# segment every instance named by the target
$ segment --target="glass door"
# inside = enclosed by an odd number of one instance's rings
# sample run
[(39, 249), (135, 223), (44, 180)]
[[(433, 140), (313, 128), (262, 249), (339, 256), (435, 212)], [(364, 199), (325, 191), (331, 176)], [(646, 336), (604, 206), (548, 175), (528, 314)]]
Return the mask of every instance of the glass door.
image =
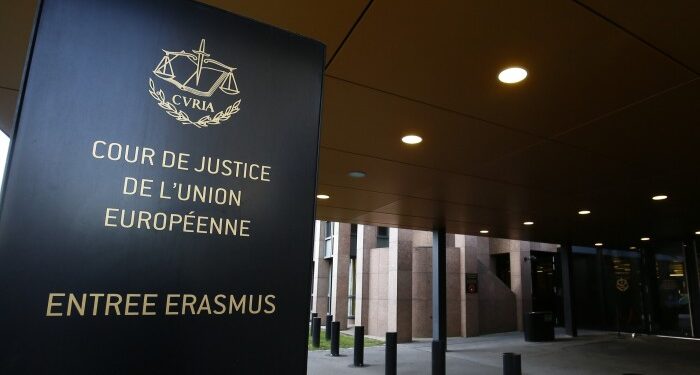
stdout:
[(651, 293), (650, 297), (652, 317), (651, 322), (652, 333), (677, 336), (691, 336), (692, 334), (689, 298), (683, 243), (677, 242), (666, 245), (657, 246), (653, 252), (653, 264), (654, 268), (651, 277)]

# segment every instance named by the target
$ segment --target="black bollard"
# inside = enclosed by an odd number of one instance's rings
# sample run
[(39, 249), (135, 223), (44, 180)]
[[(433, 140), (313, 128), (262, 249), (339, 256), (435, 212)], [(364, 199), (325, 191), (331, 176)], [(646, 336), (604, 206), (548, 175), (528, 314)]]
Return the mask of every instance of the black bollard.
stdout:
[(385, 353), (386, 353), (385, 362), (385, 375), (397, 375), (397, 332), (386, 332), (386, 340), (385, 344), (386, 348)]
[(312, 322), (314, 317), (315, 318), (319, 315), (317, 314), (319, 313), (313, 312), (311, 314), (311, 320)]
[(354, 358), (353, 365), (356, 367), (360, 367), (364, 366), (363, 360), (364, 360), (364, 326), (355, 326), (354, 331)]
[(332, 323), (331, 334), (331, 348), (330, 348), (332, 357), (333, 356), (340, 356), (339, 352), (340, 330), (340, 322), (336, 321)]
[(513, 353), (507, 352), (509, 353), (503, 353), (503, 375), (515, 375), (513, 371), (513, 363), (514, 353)]
[(519, 354), (514, 354), (512, 360), (512, 374), (515, 375), (520, 375), (522, 374), (521, 365), (521, 355)]
[(333, 315), (329, 314), (328, 314), (326, 318), (325, 327), (325, 337), (327, 341), (330, 341), (331, 339), (331, 331), (332, 327)]
[(443, 346), (443, 342), (435, 339), (432, 343), (432, 374), (438, 374), (442, 375), (446, 374), (446, 366), (445, 349)]
[(320, 347), (320, 334), (321, 318), (317, 317), (314, 317), (312, 321), (312, 346), (316, 348)]

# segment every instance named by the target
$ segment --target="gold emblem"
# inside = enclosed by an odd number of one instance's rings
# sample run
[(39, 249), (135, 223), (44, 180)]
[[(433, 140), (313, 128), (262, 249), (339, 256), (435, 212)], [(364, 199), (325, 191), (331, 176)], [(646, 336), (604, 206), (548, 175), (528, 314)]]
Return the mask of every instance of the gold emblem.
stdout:
[(620, 292), (624, 292), (628, 290), (629, 288), (629, 283), (626, 279), (622, 278), (618, 278), (616, 282), (616, 287)]
[(172, 85), (174, 93), (167, 93), (162, 89), (156, 87), (154, 80), (149, 77), (149, 93), (166, 113), (183, 124), (203, 128), (213, 125), (217, 125), (230, 119), (232, 115), (240, 110), (241, 99), (234, 101), (224, 109), (216, 111), (213, 99), (217, 94), (226, 97), (239, 95), (239, 91), (233, 74), (236, 69), (211, 58), (209, 53), (205, 51), (206, 41), (202, 38), (199, 48), (191, 53), (183, 51), (175, 52), (163, 50), (165, 54), (153, 71), (156, 77)]

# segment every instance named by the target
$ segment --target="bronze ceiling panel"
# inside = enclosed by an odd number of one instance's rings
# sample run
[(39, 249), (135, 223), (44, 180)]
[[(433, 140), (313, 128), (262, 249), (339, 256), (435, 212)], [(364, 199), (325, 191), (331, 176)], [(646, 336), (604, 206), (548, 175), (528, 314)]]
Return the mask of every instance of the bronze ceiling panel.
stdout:
[(319, 199), (317, 203), (318, 206), (330, 207), (355, 210), (363, 213), (376, 211), (389, 204), (399, 199), (399, 197), (391, 194), (367, 191), (365, 190), (362, 191), (344, 187), (334, 186), (319, 184), (317, 189), (319, 194), (325, 194), (330, 196), (330, 199), (323, 200)]
[(614, 23), (627, 30), (670, 56), (689, 66), (697, 72), (700, 72), (700, 49), (696, 40), (700, 34), (700, 2), (692, 0), (670, 1), (665, 2), (656, 0), (580, 0), (580, 2)]
[[(35, 12), (36, 0), (23, 0), (21, 1), (4, 1), (0, 2), (0, 51), (2, 51), (2, 58), (0, 58), (0, 87), (7, 89), (12, 89), (16, 90), (19, 88), (29, 40), (32, 29)], [(12, 111), (14, 114), (14, 107)]]
[[(427, 6), (425, 1), (411, 0), (398, 3), (387, 1), (375, 1), (328, 69), (329, 75), (393, 93), (539, 135), (550, 136), (693, 78), (694, 74), (572, 1), (433, 1)], [(496, 78), (500, 69), (515, 64), (527, 67), (529, 78), (519, 85), (510, 86), (499, 83)]]
[[(599, 241), (620, 246), (638, 246), (640, 236), (679, 237), (700, 230), (700, 179), (696, 177), (700, 134), (700, 85), (697, 73), (700, 68), (700, 50), (697, 43), (700, 32), (700, 5), (694, 2), (618, 1), (589, 0), (573, 1), (401, 1), (375, 0), (352, 30), (369, 1), (232, 1), (207, 0), (203, 2), (322, 41), (327, 45), (327, 61), (338, 51), (326, 74), (318, 189), (332, 198), (318, 201), (317, 216), (321, 219), (428, 230), (443, 224), (449, 232), (477, 235), (480, 229), (489, 229), (489, 236), (551, 242), (568, 241), (586, 246)], [(0, 87), (18, 88), (35, 6), (32, 0), (0, 4), (0, 48), (5, 52), (0, 64)], [(520, 64), (530, 71), (527, 81), (508, 87), (495, 79), (502, 67)], [(424, 137), (424, 143), (411, 147), (401, 144), (400, 136), (413, 131)], [(3, 96), (0, 118), (10, 118), (14, 109), (5, 92)], [(649, 196), (662, 192), (670, 195), (669, 201), (653, 202)], [(365, 178), (349, 178), (349, 171), (366, 171)], [(594, 212), (586, 217), (575, 213), (585, 208)], [(524, 220), (536, 221), (533, 227), (522, 226)]]
[(199, 0), (202, 2), (241, 15), (302, 35), (318, 40), (326, 45), (326, 61), (330, 59), (366, 6), (369, 0), (334, 0), (330, 1), (316, 0), (297, 0), (293, 1), (283, 0), (245, 0), (241, 1), (219, 0)]
[(557, 137), (559, 141), (593, 152), (605, 155), (613, 160), (621, 161), (634, 166), (645, 174), (652, 176), (673, 171), (692, 170), (697, 169), (700, 149), (700, 94), (700, 80), (696, 80), (691, 83), (661, 94), (642, 103), (635, 105)]
[(13, 119), (13, 115), (16, 107), (17, 102), (17, 98), (18, 92), (14, 90), (0, 88), (0, 129), (7, 134), (11, 134), (12, 127), (14, 126), (12, 123)]
[(625, 180), (631, 175), (639, 174), (639, 171), (623, 163), (606, 158), (602, 156), (554, 142), (546, 142), (488, 164), (479, 171), (479, 175), (522, 186), (564, 193), (578, 193), (595, 190), (617, 181)]
[[(542, 139), (452, 112), (439, 109), (329, 77), (325, 81), (324, 96), (322, 142), (324, 147), (445, 171), (467, 173), (486, 162), (536, 143)], [(399, 140), (405, 134), (418, 134), (424, 138), (424, 142), (418, 146), (406, 145)]]
[[(439, 175), (438, 171), (385, 160), (378, 159), (322, 147), (319, 164), (319, 184), (352, 188), (362, 191), (379, 192), (397, 195), (406, 195), (410, 196), (427, 189)], [(361, 171), (367, 173), (365, 178), (352, 178), (347, 174), (352, 171)]]

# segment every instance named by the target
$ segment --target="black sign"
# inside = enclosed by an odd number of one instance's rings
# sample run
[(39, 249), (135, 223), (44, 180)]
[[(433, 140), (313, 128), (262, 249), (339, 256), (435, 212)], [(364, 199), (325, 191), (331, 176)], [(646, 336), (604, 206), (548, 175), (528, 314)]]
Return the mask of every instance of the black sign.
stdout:
[(44, 0), (40, 10), (23, 87), (0, 217), (0, 325), (0, 374), (305, 374), (318, 138), (324, 47), (316, 42), (196, 2), (164, 0)]
[(465, 288), (466, 294), (474, 294), (478, 293), (478, 274), (476, 273), (466, 273), (465, 276)]

